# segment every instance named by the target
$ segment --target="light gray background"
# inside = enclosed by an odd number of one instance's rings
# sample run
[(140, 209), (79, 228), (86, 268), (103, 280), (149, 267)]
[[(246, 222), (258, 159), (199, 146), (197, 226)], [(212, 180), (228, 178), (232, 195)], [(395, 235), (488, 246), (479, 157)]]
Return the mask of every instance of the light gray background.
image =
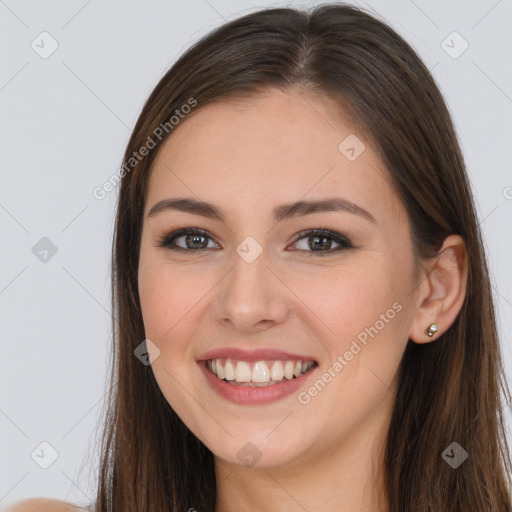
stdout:
[[(104, 398), (106, 372), (110, 350), (110, 251), (117, 189), (98, 201), (91, 192), (118, 170), (130, 132), (148, 94), (179, 54), (202, 35), (227, 20), (263, 7), (312, 5), (316, 2), (279, 2), (219, 0), (163, 1), (39, 1), (0, 0), (0, 123), (1, 165), (0, 214), (1, 237), (0, 304), (2, 347), (0, 394), (0, 505), (32, 496), (49, 496), (85, 504), (92, 499), (97, 461), (93, 453), (96, 428)], [(485, 237), (497, 303), (507, 374), (511, 375), (512, 287), (510, 267), (512, 206), (512, 72), (510, 62), (512, 43), (512, 5), (511, 1), (394, 1), (352, 2), (377, 11), (412, 44), (435, 76), (454, 117), (478, 204), (479, 216)], [(45, 440), (58, 451), (58, 459), (45, 471), (30, 456)], [(46, 30), (60, 45), (46, 60), (30, 47), (33, 41), (41, 47), (39, 34)], [(50, 238), (58, 252), (44, 263), (31, 250), (42, 237)], [(456, 30), (470, 46), (457, 59), (452, 56), (463, 48), (463, 41), (449, 36)], [(452, 57), (441, 47), (444, 40), (451, 48)], [(45, 52), (50, 48), (50, 39), (45, 39)]]

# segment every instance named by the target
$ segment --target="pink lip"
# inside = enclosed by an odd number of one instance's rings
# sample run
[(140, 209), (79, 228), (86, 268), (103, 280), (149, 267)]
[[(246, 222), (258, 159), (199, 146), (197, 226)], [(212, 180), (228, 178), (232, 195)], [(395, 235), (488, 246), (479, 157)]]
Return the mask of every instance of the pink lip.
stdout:
[(233, 347), (229, 348), (222, 348), (209, 351), (201, 355), (197, 360), (202, 361), (219, 358), (228, 358), (250, 362), (253, 362), (265, 360), (287, 360), (316, 361), (313, 357), (288, 352), (270, 349), (265, 349), (247, 350)]
[(219, 395), (228, 400), (237, 404), (252, 405), (264, 404), (276, 401), (296, 391), (307, 382), (312, 373), (314, 373), (319, 365), (314, 365), (309, 371), (299, 377), (284, 382), (263, 387), (238, 386), (230, 384), (224, 380), (220, 379), (208, 369), (206, 361), (204, 360), (198, 363), (207, 381), (210, 385)]

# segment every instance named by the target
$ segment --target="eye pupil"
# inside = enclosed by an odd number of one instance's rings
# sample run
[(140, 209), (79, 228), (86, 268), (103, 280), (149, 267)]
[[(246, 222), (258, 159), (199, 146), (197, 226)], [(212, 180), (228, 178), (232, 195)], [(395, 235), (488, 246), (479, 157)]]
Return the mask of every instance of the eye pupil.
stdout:
[[(315, 242), (312, 244), (308, 244), (311, 249), (317, 248), (318, 249), (329, 249), (330, 241), (329, 237), (321, 236), (314, 236), (309, 238), (311, 239), (309, 240), (314, 239)], [(319, 240), (323, 240), (325, 242), (322, 244), (317, 244), (318, 239)]]
[[(188, 235), (186, 238), (187, 248), (188, 246), (188, 242), (192, 240), (192, 243), (195, 244), (198, 240), (203, 239), (204, 242), (205, 237), (202, 235), (192, 234), (194, 235)], [(207, 246), (207, 242), (206, 244), (203, 243), (203, 244), (199, 246), (199, 248), (204, 248)], [(198, 246), (197, 245), (193, 245), (193, 247), (197, 248)]]

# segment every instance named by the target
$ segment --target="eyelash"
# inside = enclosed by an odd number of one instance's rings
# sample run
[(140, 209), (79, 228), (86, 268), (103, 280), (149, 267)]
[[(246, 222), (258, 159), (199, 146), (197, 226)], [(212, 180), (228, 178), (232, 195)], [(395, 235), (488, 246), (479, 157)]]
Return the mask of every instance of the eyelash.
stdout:
[[(299, 250), (302, 252), (309, 253), (307, 257), (316, 256), (325, 256), (347, 249), (353, 248), (351, 241), (346, 237), (330, 230), (323, 228), (304, 230), (298, 233), (298, 236), (294, 243), (295, 244), (303, 238), (313, 237), (313, 236), (330, 238), (341, 246), (327, 251), (315, 251)], [(212, 238), (207, 231), (199, 228), (183, 228), (168, 234), (159, 239), (158, 247), (164, 247), (169, 250), (173, 250), (181, 252), (202, 252), (208, 248), (192, 249), (187, 249), (173, 245), (176, 239), (184, 235), (200, 235), (210, 239)]]

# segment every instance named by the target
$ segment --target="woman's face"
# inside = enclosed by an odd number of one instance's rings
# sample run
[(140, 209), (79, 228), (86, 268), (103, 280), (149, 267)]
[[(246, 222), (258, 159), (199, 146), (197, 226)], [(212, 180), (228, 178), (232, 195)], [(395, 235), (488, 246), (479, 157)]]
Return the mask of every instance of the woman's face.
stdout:
[[(219, 458), (231, 463), (272, 467), (333, 456), (346, 442), (366, 442), (390, 417), (396, 387), (397, 369), (408, 339), (415, 312), (417, 283), (413, 279), (414, 264), (408, 217), (392, 189), (385, 169), (363, 133), (356, 132), (331, 101), (296, 92), (271, 91), (255, 99), (225, 100), (200, 108), (181, 122), (163, 146), (153, 164), (144, 215), (138, 282), (146, 338), (152, 341), (153, 370), (162, 393), (190, 430)], [(261, 387), (253, 383), (284, 378), (282, 372), (308, 369), (309, 364), (295, 366), (298, 361), (315, 363), (301, 377)], [(162, 208), (148, 216), (159, 201), (189, 199), (188, 208)], [(179, 234), (168, 246), (158, 245), (165, 236), (181, 229), (189, 233)], [(336, 199), (335, 208), (306, 207), (306, 204)], [(205, 359), (216, 358), (221, 376), (212, 374)], [(189, 208), (193, 201), (212, 204), (212, 208)], [(303, 232), (320, 229), (330, 230), (331, 235)], [(233, 379), (252, 382), (238, 385), (218, 377)], [(190, 233), (194, 227), (205, 231), (199, 234)]]

